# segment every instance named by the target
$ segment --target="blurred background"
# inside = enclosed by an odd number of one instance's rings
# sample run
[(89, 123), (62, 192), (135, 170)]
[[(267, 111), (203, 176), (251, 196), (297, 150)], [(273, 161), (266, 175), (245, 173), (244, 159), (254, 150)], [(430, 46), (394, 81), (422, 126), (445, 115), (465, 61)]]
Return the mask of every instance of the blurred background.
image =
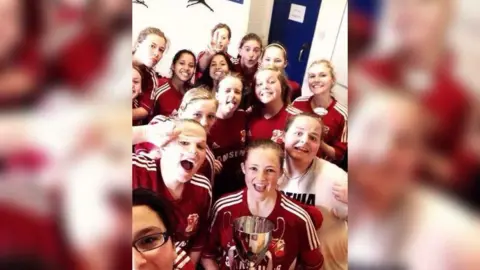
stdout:
[[(124, 231), (130, 231), (130, 146), (131, 138), (130, 71), (132, 36), (132, 10), (130, 0), (0, 0), (0, 151), (0, 269), (130, 269), (130, 237)], [(479, 269), (480, 239), (478, 214), (480, 202), (480, 80), (476, 73), (480, 69), (478, 0), (350, 0), (348, 4), (348, 100), (350, 112), (349, 165), (351, 203), (349, 222), (349, 256), (351, 269), (386, 269), (393, 266), (405, 269)]]
[(0, 111), (0, 269), (131, 269), (130, 235), (124, 232), (130, 232), (131, 198), (131, 99), (129, 91), (131, 84), (131, 0), (0, 0)]
[(350, 110), (349, 137), (349, 184), (353, 206), (349, 210), (349, 269), (477, 269), (480, 237), (478, 214), (480, 204), (480, 116), (479, 111), (480, 82), (474, 72), (480, 68), (478, 45), (479, 33), (475, 30), (480, 21), (478, 2), (466, 0), (351, 0), (349, 4), (349, 106)]

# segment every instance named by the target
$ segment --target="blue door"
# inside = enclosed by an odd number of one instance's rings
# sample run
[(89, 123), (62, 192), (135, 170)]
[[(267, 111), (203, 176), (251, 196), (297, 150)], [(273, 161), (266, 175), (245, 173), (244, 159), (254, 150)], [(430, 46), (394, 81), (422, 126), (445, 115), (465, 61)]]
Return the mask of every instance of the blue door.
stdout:
[[(290, 80), (297, 81), (301, 86), (304, 76), (316, 25), (320, 9), (321, 0), (274, 0), (268, 43), (277, 42), (281, 42), (286, 48), (288, 55), (288, 64), (286, 68), (286, 72)], [(305, 13), (303, 23), (289, 19), (290, 10), (293, 3), (305, 7)]]

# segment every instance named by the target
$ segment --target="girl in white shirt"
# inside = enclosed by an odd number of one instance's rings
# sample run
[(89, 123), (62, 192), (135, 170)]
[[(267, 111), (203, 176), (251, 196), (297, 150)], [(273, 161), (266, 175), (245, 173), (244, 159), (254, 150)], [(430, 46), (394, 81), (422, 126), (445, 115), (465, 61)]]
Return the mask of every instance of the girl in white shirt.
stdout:
[(304, 113), (294, 116), (287, 122), (284, 143), (285, 141), (286, 161), (284, 174), (279, 181), (279, 189), (288, 196), (305, 204), (314, 205), (321, 210), (324, 220), (321, 228), (317, 233), (322, 244), (322, 252), (325, 256), (324, 269), (348, 269), (347, 245), (348, 239), (346, 219), (348, 215), (348, 188), (347, 173), (335, 165), (316, 156), (321, 143), (323, 126), (320, 119), (314, 115)]

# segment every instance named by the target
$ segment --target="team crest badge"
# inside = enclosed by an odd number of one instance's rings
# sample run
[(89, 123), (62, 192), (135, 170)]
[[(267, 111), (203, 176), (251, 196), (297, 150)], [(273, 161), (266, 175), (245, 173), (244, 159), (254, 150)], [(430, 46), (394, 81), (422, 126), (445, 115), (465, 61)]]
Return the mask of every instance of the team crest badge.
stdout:
[(241, 142), (244, 143), (245, 143), (246, 139), (246, 131), (245, 130), (241, 130), (240, 132), (241, 138)]
[(284, 256), (285, 254), (285, 241), (282, 239), (272, 239), (269, 249), (272, 254), (274, 254), (275, 257), (279, 258)]
[(198, 224), (199, 216), (199, 215), (195, 213), (196, 214), (190, 214), (187, 219), (187, 226), (185, 230), (186, 233), (190, 233), (196, 230)]
[(284, 143), (283, 138), (284, 132), (280, 130), (274, 130), (272, 133), (272, 135), (271, 140), (279, 144), (283, 144)]
[(325, 125), (324, 124), (323, 130), (323, 134), (326, 135), (327, 135), (329, 131), (329, 127)]

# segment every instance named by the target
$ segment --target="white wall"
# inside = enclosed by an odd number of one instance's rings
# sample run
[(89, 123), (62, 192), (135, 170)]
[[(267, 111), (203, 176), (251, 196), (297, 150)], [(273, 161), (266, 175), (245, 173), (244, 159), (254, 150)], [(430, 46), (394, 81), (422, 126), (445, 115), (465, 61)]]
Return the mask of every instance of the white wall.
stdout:
[[(338, 78), (338, 83), (334, 88), (334, 94), (341, 103), (348, 107), (348, 50), (348, 4), (347, 0), (322, 0), (320, 10), (309, 56), (307, 69), (311, 62), (321, 59), (326, 59), (331, 60)], [(310, 95), (313, 93), (308, 89), (307, 76), (306, 72), (302, 89), (302, 95)]]
[(274, 0), (256, 0), (251, 2), (250, 13), (248, 28), (248, 32), (253, 32), (260, 36), (264, 45), (268, 45), (268, 39), (273, 8)]
[(150, 26), (156, 27), (164, 31), (167, 37), (170, 41), (170, 46), (159, 64), (158, 63), (157, 69), (163, 76), (169, 76), (171, 62), (175, 53), (182, 49), (190, 49), (196, 54), (205, 49), (210, 40), (211, 35), (210, 31), (216, 24), (221, 22), (229, 25), (232, 31), (232, 36), (229, 51), (230, 54), (236, 56), (239, 42), (247, 30), (249, 20), (251, 0), (245, 0), (243, 5), (233, 2), (225, 0), (207, 0), (207, 3), (214, 9), (213, 13), (203, 5), (199, 4), (186, 8), (187, 4), (187, 0), (145, 0), (149, 7), (148, 9), (142, 5), (134, 4), (132, 10), (133, 15), (132, 24), (132, 39), (134, 42), (138, 34), (143, 28)]

